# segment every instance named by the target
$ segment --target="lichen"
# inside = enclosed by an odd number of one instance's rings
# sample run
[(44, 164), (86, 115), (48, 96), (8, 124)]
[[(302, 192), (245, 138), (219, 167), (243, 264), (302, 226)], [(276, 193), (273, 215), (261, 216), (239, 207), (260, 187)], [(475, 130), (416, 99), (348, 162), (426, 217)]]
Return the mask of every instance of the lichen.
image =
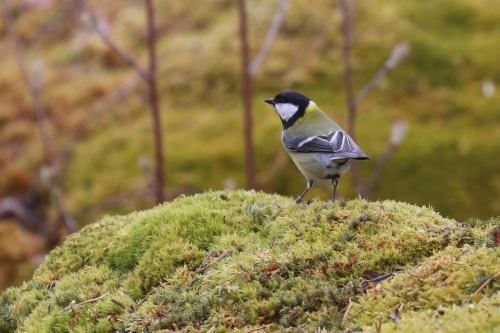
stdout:
[[(460, 222), (442, 217), (431, 209), (392, 201), (368, 202), (361, 199), (335, 202), (314, 201), (308, 206), (297, 205), (289, 198), (250, 191), (206, 192), (193, 197), (183, 197), (150, 210), (123, 216), (107, 217), (69, 237), (63, 245), (50, 253), (29, 282), (20, 287), (7, 289), (0, 298), (0, 332), (143, 332), (163, 330), (242, 331), (262, 327), (269, 331), (310, 331), (321, 328), (331, 331), (428, 331), (438, 328), (442, 331), (494, 332), (500, 324), (498, 302), (500, 283), (492, 277), (500, 271), (498, 236), (499, 220)], [(400, 314), (394, 315), (395, 307), (401, 307)]]

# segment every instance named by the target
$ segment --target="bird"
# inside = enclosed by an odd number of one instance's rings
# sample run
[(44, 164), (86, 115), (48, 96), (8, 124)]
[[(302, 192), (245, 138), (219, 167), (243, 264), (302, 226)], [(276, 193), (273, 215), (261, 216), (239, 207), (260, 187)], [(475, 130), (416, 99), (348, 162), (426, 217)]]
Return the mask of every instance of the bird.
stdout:
[(350, 159), (363, 160), (370, 159), (344, 130), (320, 109), (313, 100), (299, 93), (291, 91), (286, 91), (280, 93), (273, 98), (266, 99), (265, 102), (273, 105), (283, 125), (282, 134), (283, 145), (291, 158), (307, 180), (307, 189), (294, 201), (304, 204), (303, 198), (312, 187), (316, 186), (327, 190), (333, 186), (333, 193), (332, 202), (334, 202), (339, 180), (350, 168)]

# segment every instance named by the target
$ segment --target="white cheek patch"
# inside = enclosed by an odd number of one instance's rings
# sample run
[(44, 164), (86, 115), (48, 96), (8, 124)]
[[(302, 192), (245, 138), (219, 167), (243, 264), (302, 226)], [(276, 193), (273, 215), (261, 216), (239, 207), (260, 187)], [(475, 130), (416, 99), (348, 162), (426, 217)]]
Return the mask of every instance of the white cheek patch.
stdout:
[(274, 105), (280, 117), (285, 121), (287, 121), (294, 116), (294, 115), (298, 110), (298, 106), (295, 105), (290, 103), (278, 103)]

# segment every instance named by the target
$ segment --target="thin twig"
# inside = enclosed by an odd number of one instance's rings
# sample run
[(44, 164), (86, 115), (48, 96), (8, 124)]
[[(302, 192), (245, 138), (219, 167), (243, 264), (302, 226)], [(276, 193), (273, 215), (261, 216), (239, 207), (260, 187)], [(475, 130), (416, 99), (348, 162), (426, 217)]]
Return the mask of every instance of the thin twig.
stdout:
[(249, 66), (249, 73), (252, 77), (256, 74), (267, 57), (272, 47), (285, 20), (286, 15), (289, 7), (289, 0), (279, 0), (278, 8), (262, 45), (259, 51)]
[(165, 173), (164, 169), (165, 161), (163, 145), (163, 134), (160, 109), (160, 105), (157, 82), (157, 67), (156, 44), (156, 32), (154, 14), (155, 14), (152, 2), (152, 0), (145, 0), (147, 16), (147, 31), (148, 47), (149, 69), (149, 80), (147, 80), (149, 91), (149, 101), (152, 113), (155, 148), (155, 156), (156, 168), (155, 173), (156, 177), (155, 192), (157, 203), (163, 203), (165, 200), (164, 190), (165, 182)]
[[(352, 139), (356, 140), (356, 130), (355, 126), (356, 122), (357, 112), (356, 104), (354, 100), (352, 77), (352, 73), (350, 45), (350, 25), (349, 0), (341, 0), (340, 4), (342, 13), (342, 18), (341, 29), (343, 42), (342, 47), (342, 56), (343, 60), (345, 93), (348, 110), (348, 132)], [(364, 199), (366, 190), (363, 182), (359, 165), (357, 160), (353, 159), (351, 162), (351, 167), (354, 183), (357, 191)]]
[(365, 307), (356, 312), (353, 316), (354, 317), (359, 314), (361, 313), (370, 307), (370, 305), (369, 305)]
[(34, 109), (41, 138), (44, 155), (44, 160), (46, 165), (51, 165), (52, 161), (53, 153), (50, 137), (46, 122), (46, 118), (39, 95), (41, 83), (41, 78), (38, 83), (34, 81), (29, 72), (27, 63), (18, 41), (18, 36), (15, 30), (10, 14), (10, 10), (5, 0), (0, 0), (1, 9), (7, 32), (12, 45), (17, 62), (24, 82), (29, 90), (33, 103)]
[(122, 60), (128, 65), (134, 69), (141, 77), (147, 83), (151, 78), (151, 72), (138, 63), (131, 55), (117, 44), (108, 34), (103, 31), (99, 25), (98, 19), (95, 16), (89, 9), (85, 9), (86, 13), (85, 20), (92, 29), (100, 36), (102, 41), (112, 50), (119, 55)]
[(383, 318), (381, 316), (377, 322), (375, 322), (375, 324), (376, 332), (379, 333), (381, 333), (381, 330)]
[(267, 326), (268, 325), (263, 325), (263, 326), (256, 328), (246, 331), (246, 333), (248, 333), (258, 331), (266, 328)]
[(239, 24), (239, 33), (241, 48), (242, 83), (243, 89), (242, 88), (244, 107), (244, 137), (246, 161), (246, 183), (247, 189), (252, 189), (256, 187), (256, 174), (255, 155), (253, 141), (253, 130), (252, 107), (252, 75), (250, 74), (249, 61), (249, 51), (247, 19), (246, 13), (245, 0), (238, 0)]
[(73, 217), (67, 209), (65, 203), (63, 195), (60, 187), (53, 182), (51, 186), (52, 186), (51, 191), (54, 198), (54, 203), (59, 213), (62, 218), (64, 223), (69, 230), (69, 231), (73, 233), (78, 231), (79, 227)]
[[(499, 276), (500, 276), (500, 272), (498, 272), (487, 280), (474, 292), (473, 296), (475, 296), (482, 292), (483, 289), (492, 281)], [(471, 301), (472, 297), (469, 297), (465, 302), (465, 304), (467, 304)]]
[(124, 309), (126, 308), (122, 303), (114, 299), (111, 299), (112, 302), (120, 307)]
[(383, 66), (375, 75), (361, 90), (357, 95), (354, 102), (357, 107), (370, 93), (373, 89), (379, 85), (381, 81), (387, 77), (389, 73), (393, 70), (408, 56), (410, 48), (410, 43), (404, 42), (396, 45), (393, 49), (390, 56), (384, 64)]
[(349, 312), (353, 304), (353, 303), (350, 298), (348, 304), (342, 320), (342, 326), (344, 326), (349, 316), (348, 315)]
[(47, 177), (41, 180), (46, 182), (53, 200), (52, 202), (62, 218), (64, 223), (71, 232), (79, 231), (79, 227), (69, 212), (66, 210), (62, 193), (54, 178), (53, 171), (53, 149), (49, 132), (47, 127), (46, 116), (40, 98), (41, 87), (43, 80), (43, 69), (41, 65), (35, 66), (35, 72), (33, 76), (28, 72), (26, 60), (19, 46), (18, 37), (16, 33), (10, 16), (10, 12), (5, 0), (0, 0), (0, 6), (9, 37), (13, 47), (16, 59), (18, 63), (25, 85), (27, 86), (33, 102), (33, 106), (37, 121), (37, 126), (40, 132), (43, 150), (43, 154), (45, 166), (41, 171), (49, 171), (43, 174)]
[(406, 135), (407, 130), (408, 126), (405, 121), (395, 121), (392, 126), (391, 135), (390, 141), (387, 149), (384, 153), (380, 158), (372, 172), (371, 178), (366, 187), (366, 198), (368, 198), (373, 190), (383, 170), (388, 162), (397, 151), (401, 145)]
[(369, 280), (366, 280), (364, 285), (361, 287), (361, 291), (365, 291), (372, 288), (373, 284), (372, 286), (373, 283), (377, 284), (384, 281), (389, 278), (396, 274), (399, 274), (405, 272), (401, 270), (399, 271), (395, 271), (382, 275), (381, 275)]
[(154, 288), (149, 292), (148, 292), (142, 300), (136, 305), (135, 309), (139, 308), (139, 307), (145, 303), (148, 298), (158, 290), (158, 289), (163, 288), (167, 285), (171, 285), (170, 284), (169, 282), (165, 282)]
[[(119, 87), (96, 103), (95, 107), (88, 113), (87, 122), (90, 126), (108, 110), (114, 105), (122, 101), (133, 92), (134, 92), (140, 80), (137, 75), (133, 74), (119, 86)], [(73, 153), (75, 146), (79, 140), (83, 139), (87, 135), (87, 131), (78, 128), (68, 140), (61, 152), (57, 157), (55, 163), (55, 168), (61, 173), (63, 173), (67, 166)]]
[(490, 278), (480, 286), (480, 288), (472, 295), (474, 296), (478, 295), (489, 283), (499, 276), (500, 276), (500, 272), (499, 272)]
[(109, 291), (104, 294), (96, 298), (92, 299), (76, 304), (71, 304), (67, 307), (61, 311), (54, 315), (57, 316), (61, 315), (61, 314), (69, 311), (81, 306), (85, 304), (97, 302), (99, 300), (103, 298), (110, 293), (109, 292)]
[(203, 267), (207, 260), (211, 257), (214, 252), (215, 251), (211, 250), (202, 262), (199, 267), (199, 269)]
[(231, 250), (227, 250), (218, 257), (212, 262), (208, 265), (202, 268), (197, 269), (196, 272), (196, 273), (200, 273), (205, 271), (209, 269), (222, 259), (228, 255), (232, 252)]

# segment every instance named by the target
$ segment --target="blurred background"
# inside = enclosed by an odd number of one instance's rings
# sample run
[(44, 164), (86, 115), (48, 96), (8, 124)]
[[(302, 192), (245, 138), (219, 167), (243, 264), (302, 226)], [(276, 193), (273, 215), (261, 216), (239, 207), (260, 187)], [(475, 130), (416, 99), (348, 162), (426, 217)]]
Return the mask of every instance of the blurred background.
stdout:
[[(152, 1), (155, 18), (158, 107), (161, 116), (163, 152), (164, 198), (168, 202), (182, 194), (190, 195), (210, 189), (247, 188), (244, 106), (243, 90), (240, 5), (245, 4), (249, 63), (264, 50), (268, 55), (248, 78), (254, 90), (245, 90), (252, 103), (255, 176), (251, 185), (258, 190), (295, 197), (305, 189), (305, 180), (281, 146), (281, 124), (274, 110), (262, 101), (284, 90), (296, 90), (315, 100), (325, 112), (347, 130), (348, 111), (345, 88), (346, 59), (350, 65), (353, 91), (355, 97), (377, 73), (381, 75), (368, 96), (357, 105), (356, 142), (373, 159), (359, 164), (360, 182), (370, 200), (390, 199), (431, 206), (445, 216), (462, 220), (500, 215), (500, 97), (496, 87), (500, 80), (500, 0), (347, 0), (287, 1), (253, 0)], [(147, 1), (133, 0), (0, 0), (3, 13), (0, 34), (0, 290), (27, 280), (49, 250), (61, 243), (68, 234), (109, 214), (122, 214), (156, 205), (155, 182), (157, 161), (151, 106), (151, 84), (147, 73), (150, 59)], [(359, 195), (350, 172), (341, 179), (339, 190), (341, 197), (349, 200)], [(389, 74), (386, 61), (399, 50), (400, 61)], [(307, 197), (329, 197), (316, 190)], [(350, 43), (350, 55), (346, 58), (346, 40)], [(277, 30), (269, 37), (271, 25)], [(348, 14), (341, 6), (348, 4)]]

